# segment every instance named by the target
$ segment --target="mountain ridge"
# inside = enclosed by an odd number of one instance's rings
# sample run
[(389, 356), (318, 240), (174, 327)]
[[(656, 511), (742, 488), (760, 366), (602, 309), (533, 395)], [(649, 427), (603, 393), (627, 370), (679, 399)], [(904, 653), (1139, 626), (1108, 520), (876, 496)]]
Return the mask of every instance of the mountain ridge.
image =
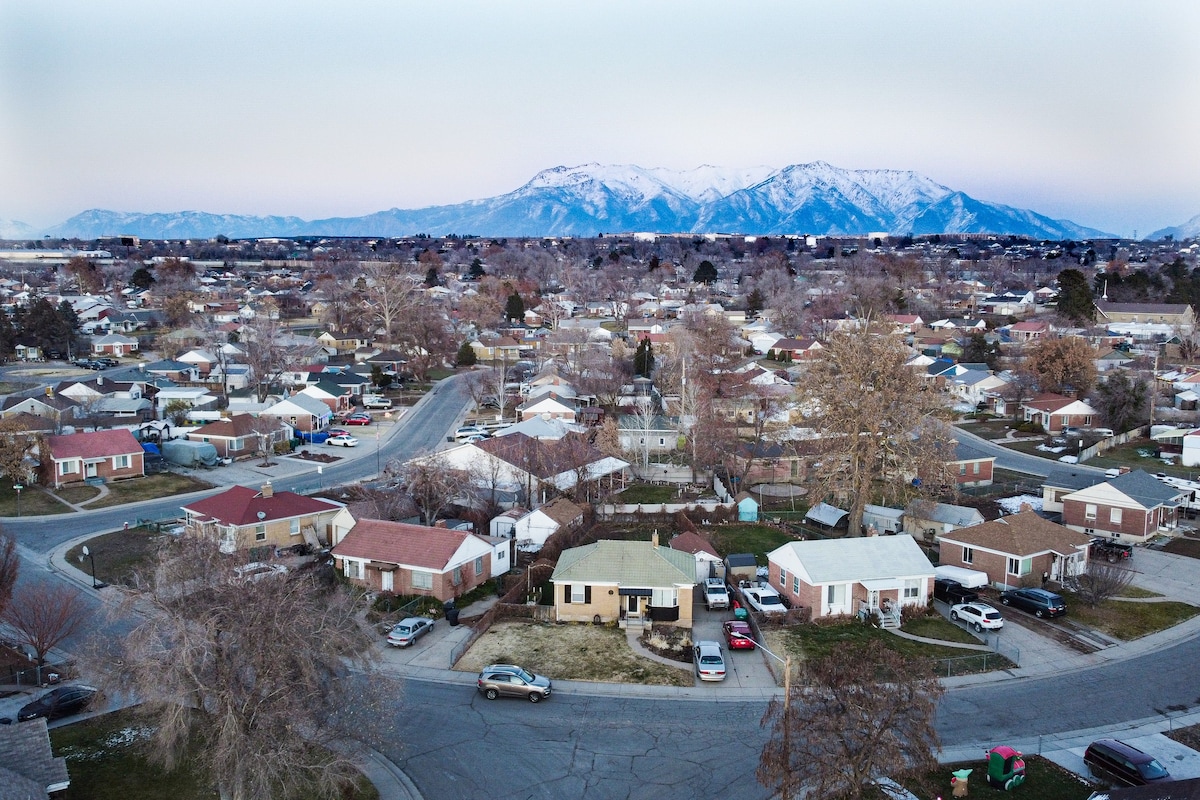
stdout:
[(848, 170), (817, 161), (775, 169), (770, 167), (727, 168), (704, 165), (688, 171), (593, 163), (544, 169), (511, 193), (454, 204), (413, 209), (393, 208), (361, 216), (305, 220), (298, 217), (219, 214), (197, 211), (142, 213), (89, 209), (44, 232), (55, 237), (88, 239), (108, 235), (136, 235), (148, 238), (252, 238), (270, 236), (409, 236), (414, 234), (500, 236), (585, 236), (631, 232), (766, 235), (801, 234), (853, 236), (879, 232), (891, 234), (978, 233), (1054, 239), (1112, 238), (1113, 234), (1028, 210), (980, 200), (910, 170)]

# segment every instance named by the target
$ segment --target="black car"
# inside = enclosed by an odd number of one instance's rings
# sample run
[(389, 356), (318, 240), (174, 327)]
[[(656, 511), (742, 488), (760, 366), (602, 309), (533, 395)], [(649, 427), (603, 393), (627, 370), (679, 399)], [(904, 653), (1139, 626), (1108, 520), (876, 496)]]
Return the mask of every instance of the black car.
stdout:
[(24, 721), (42, 717), (51, 720), (77, 713), (87, 708), (99, 691), (93, 687), (81, 685), (73, 685), (55, 688), (22, 707), (18, 713), (18, 721)]
[(965, 587), (957, 581), (944, 578), (935, 578), (933, 592), (935, 600), (940, 600), (951, 605), (974, 602), (979, 599), (979, 594)]
[(1002, 604), (1019, 608), (1032, 613), (1039, 617), (1056, 617), (1066, 614), (1065, 604), (1061, 596), (1043, 589), (1033, 588), (1019, 588), (1003, 591), (1000, 595), (1000, 600)]

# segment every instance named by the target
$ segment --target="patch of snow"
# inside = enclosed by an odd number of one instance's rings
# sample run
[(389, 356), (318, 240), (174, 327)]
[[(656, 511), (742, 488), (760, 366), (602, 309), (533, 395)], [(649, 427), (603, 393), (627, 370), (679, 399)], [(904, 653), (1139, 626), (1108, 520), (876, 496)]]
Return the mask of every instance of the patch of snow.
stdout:
[(1008, 514), (1014, 514), (1020, 512), (1022, 504), (1027, 504), (1035, 511), (1039, 512), (1043, 510), (1043, 499), (1041, 496), (1025, 495), (1020, 495), (1012, 497), (1002, 498), (996, 501), (999, 506)]

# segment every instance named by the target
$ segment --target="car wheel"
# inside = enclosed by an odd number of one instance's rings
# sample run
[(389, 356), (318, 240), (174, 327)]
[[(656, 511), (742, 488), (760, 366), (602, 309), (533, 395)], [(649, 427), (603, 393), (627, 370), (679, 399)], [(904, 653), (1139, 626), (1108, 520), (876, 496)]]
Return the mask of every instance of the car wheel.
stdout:
[(529, 702), (536, 704), (542, 700), (542, 696), (539, 692), (533, 692), (528, 695)]
[(957, 612), (952, 610), (950, 616), (953, 621), (957, 621), (959, 620), (959, 616)]
[(485, 692), (485, 697), (490, 700), (496, 700), (499, 695), (497, 689), (487, 689)]
[(1006, 597), (1002, 597), (1001, 599), (1001, 603), (1006, 606), (1008, 606), (1012, 603), (1010, 599)]
[(1045, 612), (1043, 609), (1039, 609), (1035, 611), (1035, 616), (1039, 618), (1043, 618), (1045, 616)]
[(975, 622), (973, 626), (977, 633), (978, 632), (982, 632), (982, 626), (979, 622)]

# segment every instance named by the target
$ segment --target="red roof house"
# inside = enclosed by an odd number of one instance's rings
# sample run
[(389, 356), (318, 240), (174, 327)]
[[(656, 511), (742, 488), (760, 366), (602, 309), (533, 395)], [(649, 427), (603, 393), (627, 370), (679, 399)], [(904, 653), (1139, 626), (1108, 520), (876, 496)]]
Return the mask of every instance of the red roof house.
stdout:
[(461, 596), (491, 578), (509, 570), (509, 540), (481, 536), (465, 531), (373, 519), (360, 519), (332, 548), (335, 564), (351, 582), (374, 590), (406, 595), (426, 595), (445, 601)]
[(189, 534), (217, 537), (224, 553), (251, 547), (308, 545), (315, 548), (330, 540), (329, 533), (339, 513), (348, 516), (342, 504), (333, 501), (301, 495), (287, 491), (275, 492), (269, 481), (258, 490), (250, 487), (234, 486), (223, 492), (181, 507), (186, 517), (186, 529)]
[(144, 476), (143, 449), (128, 429), (115, 429), (46, 437), (42, 462), (42, 481), (57, 488), (67, 484), (82, 482), (89, 479), (113, 480)]

